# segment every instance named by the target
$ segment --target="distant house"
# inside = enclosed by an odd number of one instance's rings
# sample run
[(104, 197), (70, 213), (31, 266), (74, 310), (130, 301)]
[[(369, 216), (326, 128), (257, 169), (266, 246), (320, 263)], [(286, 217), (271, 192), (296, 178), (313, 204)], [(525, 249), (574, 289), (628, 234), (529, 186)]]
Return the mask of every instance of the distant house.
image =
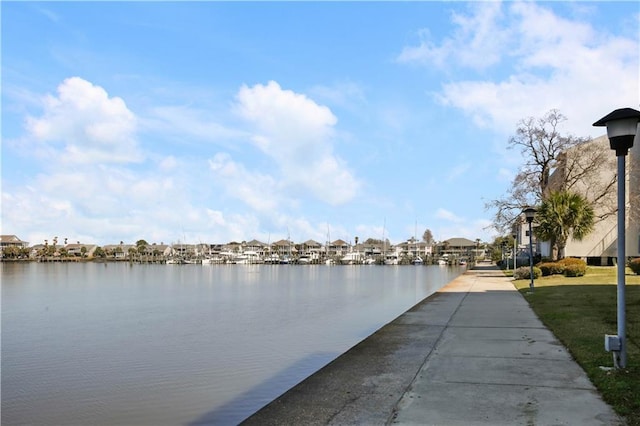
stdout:
[(415, 240), (408, 240), (408, 241), (398, 244), (399, 256), (404, 257), (415, 258), (419, 256), (422, 258), (430, 256), (432, 253), (432, 247), (424, 242), (422, 242)]
[(314, 240), (310, 239), (301, 244), (297, 245), (299, 246), (298, 254), (308, 256), (312, 261), (316, 261), (320, 259), (321, 254), (322, 250), (322, 245), (318, 242)]
[(0, 235), (0, 250), (4, 249), (4, 248), (13, 246), (19, 248), (28, 247), (28, 242), (22, 240), (15, 235)]
[(20, 248), (19, 249), (28, 247), (28, 242), (22, 240), (15, 235), (0, 235), (0, 258), (4, 257), (3, 256), (4, 250), (10, 247)]
[(268, 247), (268, 245), (255, 239), (253, 239), (245, 244), (243, 248), (245, 252), (252, 252), (256, 254), (260, 257), (264, 257)]
[(328, 249), (328, 256), (332, 257), (335, 256), (344, 256), (349, 250), (349, 244), (343, 240), (339, 239), (330, 243)]
[(73, 257), (73, 256), (78, 257), (93, 257), (94, 253), (98, 246), (94, 244), (83, 244), (80, 243), (76, 244), (67, 244), (65, 247), (68, 256)]
[[(161, 243), (162, 244), (151, 243), (153, 244), (146, 245), (143, 252), (139, 254), (149, 258), (153, 259), (157, 257), (167, 257), (171, 255), (173, 251), (171, 246)], [(138, 247), (138, 252), (140, 249)]]
[(129, 251), (131, 248), (135, 248), (135, 245), (129, 244), (114, 244), (112, 245), (107, 245), (103, 246), (103, 250), (108, 258), (119, 260), (124, 260), (129, 258)]
[(292, 255), (295, 251), (294, 244), (290, 240), (286, 240), (282, 239), (271, 244), (271, 251), (281, 256), (287, 256)]
[(439, 256), (448, 255), (457, 258), (465, 258), (473, 256), (478, 246), (478, 243), (465, 238), (451, 238), (437, 244), (437, 251)]

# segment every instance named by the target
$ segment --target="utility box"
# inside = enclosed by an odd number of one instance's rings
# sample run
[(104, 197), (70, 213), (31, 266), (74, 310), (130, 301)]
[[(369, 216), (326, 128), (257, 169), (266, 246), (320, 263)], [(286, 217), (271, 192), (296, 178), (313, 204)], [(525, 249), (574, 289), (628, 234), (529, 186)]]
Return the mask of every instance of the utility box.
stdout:
[(621, 344), (619, 336), (615, 335), (605, 335), (605, 349), (607, 352), (616, 351), (620, 351), (621, 347)]

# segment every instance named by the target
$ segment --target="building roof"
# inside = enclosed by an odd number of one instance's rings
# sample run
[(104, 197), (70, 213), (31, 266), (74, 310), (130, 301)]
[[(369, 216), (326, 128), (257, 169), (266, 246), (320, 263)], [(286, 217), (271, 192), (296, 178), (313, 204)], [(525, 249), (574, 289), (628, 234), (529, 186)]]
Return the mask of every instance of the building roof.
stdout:
[(23, 244), (27, 242), (21, 240), (15, 235), (0, 235), (0, 243), (5, 244)]
[(445, 241), (445, 242), (449, 244), (449, 246), (458, 247), (474, 247), (476, 246), (476, 242), (465, 238), (452, 238)]

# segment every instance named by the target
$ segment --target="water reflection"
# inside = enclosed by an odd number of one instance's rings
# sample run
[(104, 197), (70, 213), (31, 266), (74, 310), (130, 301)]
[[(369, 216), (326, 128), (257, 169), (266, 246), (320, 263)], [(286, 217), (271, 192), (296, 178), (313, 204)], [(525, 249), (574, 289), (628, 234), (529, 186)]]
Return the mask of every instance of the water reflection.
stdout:
[(2, 420), (8, 424), (195, 424), (214, 419), (216, 424), (235, 424), (457, 276), (462, 270), (441, 267), (228, 265), (32, 264), (2, 264)]

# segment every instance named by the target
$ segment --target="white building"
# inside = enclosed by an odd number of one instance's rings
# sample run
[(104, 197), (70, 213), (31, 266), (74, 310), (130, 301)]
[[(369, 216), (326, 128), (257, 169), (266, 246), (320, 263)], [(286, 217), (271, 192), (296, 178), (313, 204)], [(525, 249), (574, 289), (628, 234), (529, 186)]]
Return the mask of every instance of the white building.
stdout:
[[(570, 238), (567, 242), (565, 249), (565, 256), (583, 258), (593, 264), (608, 265), (617, 255), (617, 215), (614, 213), (597, 222), (593, 231), (581, 241), (577, 241)], [(630, 257), (640, 257), (640, 229), (639, 225), (640, 209), (640, 142), (637, 135), (633, 146), (626, 157), (626, 192), (625, 196), (626, 214), (626, 255)], [(617, 173), (615, 152), (609, 148), (609, 141), (606, 136), (602, 136), (575, 147), (565, 153), (568, 158), (573, 160), (578, 164), (591, 144), (607, 151), (611, 162), (607, 161), (606, 167), (601, 170), (599, 177), (600, 183), (606, 185), (612, 184), (606, 200), (600, 202), (599, 206), (594, 209), (597, 217), (608, 211), (614, 211), (617, 198), (615, 179)], [(591, 202), (598, 192), (589, 187), (588, 182), (582, 181), (572, 189), (587, 197)], [(563, 177), (566, 170), (560, 167), (550, 176), (550, 187), (554, 187)], [(542, 256), (551, 256), (551, 248), (548, 244), (540, 244), (539, 248)]]

